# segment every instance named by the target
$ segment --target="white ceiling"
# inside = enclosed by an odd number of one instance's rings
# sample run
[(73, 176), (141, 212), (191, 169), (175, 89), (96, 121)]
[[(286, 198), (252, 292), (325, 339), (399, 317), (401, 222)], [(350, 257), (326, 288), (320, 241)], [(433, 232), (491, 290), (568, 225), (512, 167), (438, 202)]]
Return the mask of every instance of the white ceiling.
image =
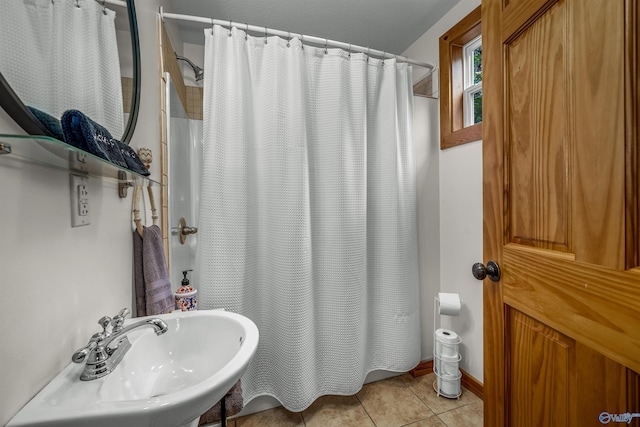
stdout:
[[(400, 54), (406, 49), (452, 8), (460, 0), (171, 0), (171, 12), (244, 23), (350, 43), (396, 54)], [(204, 45), (203, 25), (176, 20), (184, 42)]]

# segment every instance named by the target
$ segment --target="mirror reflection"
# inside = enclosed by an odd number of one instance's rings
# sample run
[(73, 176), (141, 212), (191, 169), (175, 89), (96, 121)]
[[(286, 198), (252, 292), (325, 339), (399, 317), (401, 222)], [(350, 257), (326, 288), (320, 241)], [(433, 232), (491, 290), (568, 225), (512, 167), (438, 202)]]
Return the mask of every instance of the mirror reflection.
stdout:
[(126, 114), (131, 103), (134, 70), (126, 3), (121, 1), (71, 0), (14, 0), (3, 3), (3, 10), (0, 16), (0, 72), (25, 106), (42, 122), (47, 115), (59, 120), (67, 110), (78, 110), (107, 129), (113, 137), (121, 139), (125, 132)]

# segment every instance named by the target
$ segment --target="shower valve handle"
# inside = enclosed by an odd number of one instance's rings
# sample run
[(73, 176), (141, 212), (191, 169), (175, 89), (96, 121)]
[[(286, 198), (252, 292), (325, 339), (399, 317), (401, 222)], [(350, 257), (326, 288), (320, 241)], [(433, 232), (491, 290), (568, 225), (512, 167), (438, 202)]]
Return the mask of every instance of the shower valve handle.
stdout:
[(181, 231), (181, 234), (186, 235), (196, 234), (198, 230), (198, 228), (196, 227), (183, 227)]
[(185, 244), (188, 235), (196, 234), (199, 228), (195, 227), (189, 227), (186, 225), (186, 221), (183, 216), (179, 220), (179, 226), (172, 229), (172, 234), (177, 235), (179, 237), (181, 244)]

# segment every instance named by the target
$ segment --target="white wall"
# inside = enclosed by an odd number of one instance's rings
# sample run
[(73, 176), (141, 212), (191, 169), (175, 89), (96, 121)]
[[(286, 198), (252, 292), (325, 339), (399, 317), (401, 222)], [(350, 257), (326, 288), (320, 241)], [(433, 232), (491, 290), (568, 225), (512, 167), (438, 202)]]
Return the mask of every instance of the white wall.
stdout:
[[(462, 356), (461, 368), (479, 380), (483, 381), (482, 300), (482, 285), (471, 276), (471, 264), (482, 260), (482, 141), (474, 142), (446, 150), (439, 150), (439, 102), (432, 100), (426, 100), (416, 97), (415, 120), (416, 130), (415, 134), (418, 172), (418, 206), (421, 276), (423, 327), (423, 359), (432, 358), (433, 298), (438, 292), (454, 292), (459, 294), (463, 302), (463, 310), (459, 317), (442, 316), (442, 327), (451, 328), (462, 336), (461, 352)], [(421, 61), (438, 64), (438, 38), (480, 4), (480, 0), (461, 0), (455, 7), (402, 54)], [(414, 81), (418, 81), (426, 74), (426, 70), (414, 66)], [(439, 211), (433, 214), (434, 204)], [(439, 266), (430, 265), (437, 260)], [(436, 274), (439, 282), (434, 285)]]
[[(0, 282), (4, 303), (0, 315), (0, 424), (3, 425), (68, 363), (74, 351), (85, 344), (93, 333), (99, 330), (97, 320), (103, 315), (113, 316), (123, 307), (132, 307), (132, 252), (131, 191), (127, 199), (119, 199), (116, 185), (103, 183), (94, 177), (89, 179), (91, 225), (72, 229), (70, 222), (70, 194), (69, 173), (23, 163), (0, 157)], [(159, 117), (156, 18), (159, 0), (137, 0), (137, 6), (142, 57), (142, 106), (132, 145), (153, 148), (159, 160)], [(0, 109), (0, 133), (24, 134), (4, 111)], [(152, 177), (159, 178), (159, 164), (153, 164)]]

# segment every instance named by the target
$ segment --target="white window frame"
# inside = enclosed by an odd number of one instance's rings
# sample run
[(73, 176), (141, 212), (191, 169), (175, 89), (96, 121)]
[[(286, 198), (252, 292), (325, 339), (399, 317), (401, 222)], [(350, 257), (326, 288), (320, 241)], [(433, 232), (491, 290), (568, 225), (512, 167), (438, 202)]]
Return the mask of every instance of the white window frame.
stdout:
[(473, 100), (475, 94), (482, 91), (482, 81), (476, 84), (473, 83), (473, 52), (482, 45), (482, 39), (480, 35), (472, 40), (463, 47), (463, 70), (464, 80), (463, 103), (463, 116), (464, 127), (466, 127), (474, 125), (474, 104)]

